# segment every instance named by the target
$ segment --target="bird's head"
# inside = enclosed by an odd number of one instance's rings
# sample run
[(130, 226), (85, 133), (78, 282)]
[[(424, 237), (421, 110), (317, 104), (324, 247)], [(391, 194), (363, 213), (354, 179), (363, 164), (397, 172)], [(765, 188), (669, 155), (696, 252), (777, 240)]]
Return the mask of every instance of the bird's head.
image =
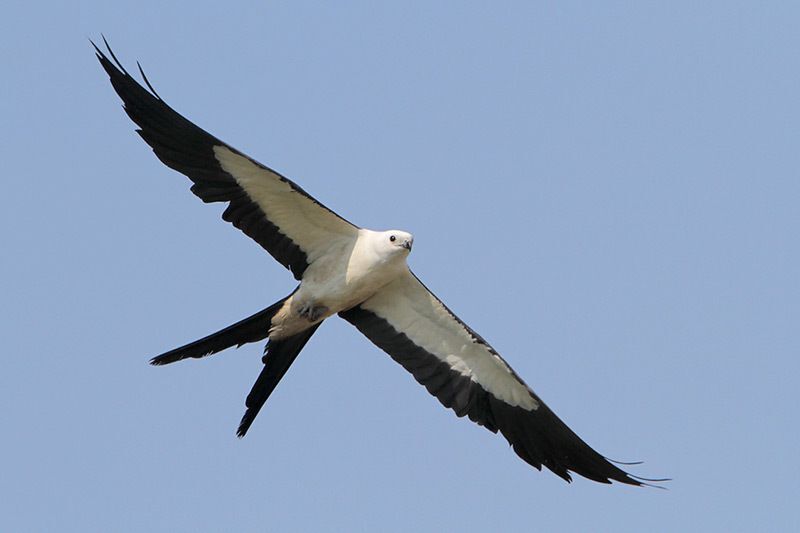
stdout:
[(393, 253), (402, 253), (406, 255), (411, 251), (413, 243), (413, 235), (407, 232), (399, 230), (390, 230), (381, 233), (380, 238), (382, 241), (381, 246)]

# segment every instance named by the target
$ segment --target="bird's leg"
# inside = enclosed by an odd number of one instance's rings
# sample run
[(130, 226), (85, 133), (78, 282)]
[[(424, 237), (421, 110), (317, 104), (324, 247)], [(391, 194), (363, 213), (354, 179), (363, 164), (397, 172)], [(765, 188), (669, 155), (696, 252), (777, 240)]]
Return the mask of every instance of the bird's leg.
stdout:
[(321, 305), (315, 305), (311, 302), (305, 304), (298, 310), (298, 314), (306, 319), (310, 322), (316, 322), (329, 312), (329, 308), (325, 306)]

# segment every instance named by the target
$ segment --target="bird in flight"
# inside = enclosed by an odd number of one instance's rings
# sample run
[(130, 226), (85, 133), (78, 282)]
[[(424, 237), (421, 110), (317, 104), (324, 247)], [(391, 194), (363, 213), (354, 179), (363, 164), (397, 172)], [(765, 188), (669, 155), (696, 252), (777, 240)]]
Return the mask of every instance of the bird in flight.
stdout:
[(146, 89), (125, 70), (104, 39), (108, 55), (93, 44), (99, 60), (142, 138), (164, 164), (192, 180), (191, 192), (205, 202), (227, 202), (222, 218), (247, 234), (293, 274), (299, 284), (289, 295), (261, 311), (211, 335), (153, 358), (152, 365), (163, 365), (189, 358), (201, 358), (229, 348), (267, 339), (261, 371), (247, 397), (245, 413), (237, 429), (238, 437), (244, 437), (260, 410), (309, 339), (324, 320), (338, 314), (401, 365), (447, 408), (506, 438), (519, 457), (541, 471), (542, 465), (567, 481), (571, 481), (570, 471), (597, 482), (642, 485), (651, 480), (630, 475), (595, 451), (563, 423), (481, 336), (464, 323), (415, 276), (406, 263), (415, 239), (409, 232), (399, 230), (375, 231), (353, 225), (323, 205), (294, 182), (221, 141), (176, 112), (161, 99), (139, 67)]

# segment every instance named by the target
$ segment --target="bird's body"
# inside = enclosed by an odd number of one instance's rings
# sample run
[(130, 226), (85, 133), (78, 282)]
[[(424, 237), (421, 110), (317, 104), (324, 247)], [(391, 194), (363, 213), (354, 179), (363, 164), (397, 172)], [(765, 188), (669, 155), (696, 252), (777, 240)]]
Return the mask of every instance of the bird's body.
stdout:
[[(346, 225), (331, 233), (327, 225), (311, 229), (319, 234), (315, 239), (314, 253), (307, 257), (307, 264), (297, 289), (286, 301), (273, 319), (269, 332), (269, 339), (277, 340), (292, 336), (337, 313), (351, 308), (367, 299), (388, 283), (408, 269), (406, 259), (413, 243), (413, 235), (403, 231), (376, 231)], [(275, 194), (275, 189), (283, 189), (283, 183), (269, 189), (259, 188), (261, 169), (248, 158), (226, 147), (221, 146), (214, 149), (214, 156), (222, 168), (237, 180), (240, 186), (254, 190), (266, 197)], [(286, 218), (294, 217), (295, 213), (285, 213)]]
[(270, 340), (279, 340), (301, 332), (312, 325), (340, 312), (345, 311), (365, 301), (408, 270), (406, 260), (414, 238), (410, 234), (398, 230), (382, 232), (360, 229), (354, 239), (342, 239), (332, 243), (328, 252), (309, 265), (296, 292), (289, 297), (273, 319), (269, 334)]
[(325, 319), (337, 315), (349, 322), (406, 369), (445, 406), (494, 432), (501, 432), (523, 460), (540, 470), (543, 465), (569, 482), (571, 470), (598, 482), (609, 483), (613, 480), (632, 485), (643, 484), (604, 458), (571, 431), (539, 398), (484, 339), (452, 313), (410, 270), (406, 260), (412, 248), (413, 236), (401, 230), (373, 231), (355, 226), (325, 207), (292, 181), (238, 151), (190, 122), (165, 104), (142, 74), (149, 91), (128, 74), (109, 50), (115, 64), (95, 46), (98, 58), (131, 119), (141, 128), (137, 130), (162, 162), (192, 179), (191, 191), (205, 202), (227, 202), (223, 218), (244, 232), (293, 273), (299, 283), (291, 294), (259, 312), (213, 334), (160, 355), (150, 362), (157, 365), (210, 355), (235, 346), (267, 339), (262, 370), (246, 400), (247, 410), (236, 433), (244, 437), (257, 414), (306, 343)]

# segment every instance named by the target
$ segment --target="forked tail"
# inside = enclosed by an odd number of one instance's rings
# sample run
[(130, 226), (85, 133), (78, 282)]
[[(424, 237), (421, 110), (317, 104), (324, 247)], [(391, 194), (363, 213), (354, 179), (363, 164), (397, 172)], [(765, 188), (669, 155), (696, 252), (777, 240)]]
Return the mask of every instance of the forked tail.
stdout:
[(245, 344), (259, 341), (267, 338), (273, 317), (289, 297), (289, 295), (269, 307), (230, 326), (196, 341), (172, 350), (151, 359), (150, 363), (158, 366), (171, 363), (188, 358), (200, 358), (217, 353), (233, 346), (239, 347)]
[(321, 323), (320, 322), (299, 333), (290, 337), (278, 340), (270, 340), (265, 349), (265, 354), (262, 359), (264, 366), (246, 399), (246, 405), (247, 409), (236, 432), (239, 437), (244, 437), (258, 413), (297, 356)]

